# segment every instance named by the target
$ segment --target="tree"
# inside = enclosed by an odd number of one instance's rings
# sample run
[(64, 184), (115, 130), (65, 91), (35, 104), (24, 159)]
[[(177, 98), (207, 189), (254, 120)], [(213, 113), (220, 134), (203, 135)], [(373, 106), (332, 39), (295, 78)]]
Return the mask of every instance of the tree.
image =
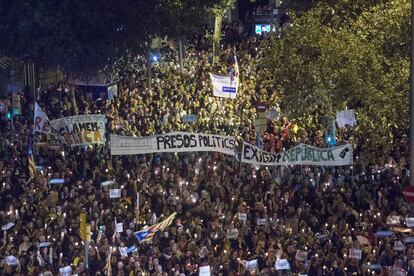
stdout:
[(162, 27), (161, 33), (174, 37), (190, 35), (200, 31), (205, 27), (203, 19), (206, 9), (213, 4), (213, 0), (160, 0), (160, 10), (158, 18), (162, 23), (160, 24)]
[(5, 0), (0, 2), (0, 31), (3, 35), (0, 46), (0, 54), (21, 58), (28, 58), (40, 65), (51, 66), (58, 66), (67, 72), (83, 72), (90, 73), (102, 68), (116, 60), (127, 53), (145, 52), (149, 39), (157, 35), (186, 34), (191, 29), (200, 26), (200, 14), (203, 10), (205, 4), (211, 2), (204, 0), (155, 0), (151, 1), (141, 0), (99, 0), (95, 1), (75, 0), (56, 1), (52, 0), (24, 1)]
[(220, 45), (222, 33), (222, 24), (224, 16), (227, 11), (234, 6), (234, 4), (235, 0), (220, 0), (218, 3), (214, 4), (211, 10), (215, 17), (215, 22), (213, 38), (213, 62), (216, 63), (218, 62), (220, 54)]
[(343, 1), (346, 5), (336, 4), (334, 9), (329, 5), (322, 4), (306, 12), (301, 17), (294, 17), (292, 22), (280, 39), (273, 39), (268, 46), (271, 50), (270, 58), (263, 60), (264, 65), (274, 71), (274, 80), (282, 95), (282, 102), (286, 110), (304, 124), (309, 126), (315, 125), (322, 116), (334, 116), (336, 112), (348, 108), (354, 108), (357, 113), (358, 125), (355, 130), (359, 138), (359, 144), (364, 153), (370, 153), (370, 158), (380, 158), (390, 150), (393, 142), (393, 129), (408, 129), (409, 55), (409, 36), (410, 8), (408, 0), (383, 1), (372, 2), (363, 9), (352, 13), (342, 10), (350, 7), (350, 2), (354, 4), (358, 1)]
[(164, 28), (161, 33), (170, 37), (174, 38), (178, 41), (179, 49), (178, 53), (179, 53), (180, 74), (182, 73), (183, 67), (183, 46), (182, 42), (184, 37), (189, 36), (193, 34), (204, 30), (204, 19), (207, 7), (211, 6), (213, 2), (212, 0), (162, 0), (161, 6), (162, 8), (159, 18), (163, 23), (161, 24)]
[(355, 16), (359, 14), (363, 11), (372, 6), (378, 5), (380, 3), (384, 3), (390, 0), (288, 0), (283, 2), (284, 7), (290, 10), (297, 12), (303, 12), (315, 7), (319, 4), (323, 4), (329, 6), (333, 8), (338, 7), (341, 13)]

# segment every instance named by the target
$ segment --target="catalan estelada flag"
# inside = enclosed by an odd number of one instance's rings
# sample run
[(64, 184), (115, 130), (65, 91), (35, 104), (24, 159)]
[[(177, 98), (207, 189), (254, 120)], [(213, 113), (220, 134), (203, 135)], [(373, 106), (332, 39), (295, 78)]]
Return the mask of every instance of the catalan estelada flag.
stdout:
[(175, 211), (174, 213), (164, 220), (147, 228), (134, 233), (136, 238), (140, 242), (145, 242), (150, 240), (153, 238), (157, 231), (162, 231), (172, 223), (177, 213)]
[[(239, 69), (237, 57), (235, 52), (234, 57), (234, 68), (230, 71), (229, 75), (231, 79), (231, 82), (235, 81), (238, 87), (239, 81)], [(235, 49), (234, 51), (236, 51)]]
[(30, 148), (29, 147), (27, 160), (28, 162), (28, 167), (29, 175), (31, 176), (35, 176), (36, 172), (36, 168), (33, 156), (32, 149)]

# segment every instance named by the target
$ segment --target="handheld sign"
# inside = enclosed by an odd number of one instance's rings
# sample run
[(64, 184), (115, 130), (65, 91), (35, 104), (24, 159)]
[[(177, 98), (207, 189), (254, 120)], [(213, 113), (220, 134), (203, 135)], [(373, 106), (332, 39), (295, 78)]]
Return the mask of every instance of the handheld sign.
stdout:
[(238, 230), (236, 229), (232, 229), (228, 231), (227, 238), (230, 239), (237, 239), (238, 235)]
[(362, 250), (351, 248), (349, 251), (349, 257), (351, 258), (358, 259), (358, 260), (362, 259)]
[(386, 222), (389, 225), (399, 225), (400, 223), (400, 216), (388, 216)]
[(210, 276), (211, 274), (211, 270), (209, 265), (207, 266), (201, 266), (199, 272), (199, 276)]
[(116, 223), (116, 232), (118, 233), (122, 233), (123, 231), (123, 223), (122, 222), (120, 223)]
[(393, 232), (389, 231), (378, 231), (374, 234), (378, 237), (388, 237), (393, 235)]
[(258, 260), (256, 259), (249, 261), (246, 262), (246, 269), (251, 270), (253, 270), (257, 268), (258, 266)]
[(393, 250), (398, 251), (405, 251), (406, 247), (405, 246), (401, 241), (395, 241), (394, 244)]
[(107, 186), (111, 185), (115, 183), (115, 180), (109, 180), (101, 182), (101, 187)]
[(127, 253), (129, 254), (130, 253), (137, 252), (137, 249), (135, 245), (133, 245), (127, 248)]
[(381, 264), (372, 264), (368, 265), (363, 266), (367, 269), (376, 270), (380, 270), (382, 268)]
[(119, 189), (111, 189), (110, 192), (110, 198), (120, 198), (121, 196), (121, 190)]
[(248, 220), (247, 219), (247, 214), (245, 213), (239, 213), (239, 220), (244, 221)]
[(46, 247), (47, 247), (52, 243), (48, 242), (43, 242), (39, 244), (39, 248)]
[(11, 255), (9, 256), (7, 256), (6, 259), (6, 264), (10, 266), (18, 266), (19, 264), (19, 260), (15, 257)]
[(290, 265), (287, 259), (278, 259), (277, 261), (276, 259), (275, 266), (276, 270), (290, 270)]
[(182, 117), (182, 121), (186, 123), (192, 123), (196, 122), (197, 118), (197, 115), (193, 114), (189, 114), (191, 115), (183, 115)]
[(295, 259), (299, 261), (303, 261), (307, 260), (307, 253), (306, 251), (298, 250), (297, 251), (295, 257)]
[(52, 179), (49, 179), (49, 184), (64, 184), (65, 180), (62, 178), (56, 178)]
[(121, 256), (126, 257), (128, 256), (127, 247), (119, 247), (119, 251), (121, 255)]
[(13, 227), (15, 224), (11, 222), (8, 223), (2, 226), (2, 230), (5, 231), (3, 230), (7, 230)]
[(72, 271), (72, 269), (70, 265), (67, 266), (63, 267), (62, 266), (59, 270), (60, 274), (63, 276), (70, 276)]

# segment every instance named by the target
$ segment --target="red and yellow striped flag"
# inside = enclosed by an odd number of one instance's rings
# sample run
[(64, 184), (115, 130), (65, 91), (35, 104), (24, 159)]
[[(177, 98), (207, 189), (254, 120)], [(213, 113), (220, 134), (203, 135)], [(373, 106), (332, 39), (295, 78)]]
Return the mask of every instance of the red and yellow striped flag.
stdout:
[(31, 177), (35, 176), (36, 172), (36, 168), (35, 163), (33, 156), (33, 154), (31, 149), (29, 149), (28, 154), (27, 160), (28, 162), (28, 168), (29, 174)]
[(174, 213), (164, 220), (147, 228), (148, 229), (141, 230), (135, 233), (136, 239), (140, 242), (145, 242), (150, 240), (153, 238), (157, 231), (162, 231), (166, 228), (172, 223), (174, 219), (177, 214), (175, 211)]

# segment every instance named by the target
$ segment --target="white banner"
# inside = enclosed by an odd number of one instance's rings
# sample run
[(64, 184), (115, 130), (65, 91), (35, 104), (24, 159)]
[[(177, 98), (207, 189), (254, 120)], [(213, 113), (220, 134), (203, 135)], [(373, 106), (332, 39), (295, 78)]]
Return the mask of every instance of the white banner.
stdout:
[(235, 152), (236, 142), (235, 137), (231, 136), (223, 136), (211, 134), (205, 134), (181, 132), (172, 132), (167, 134), (143, 137), (134, 137), (111, 135), (110, 138), (111, 155), (131, 155), (151, 153), (174, 152), (200, 152), (207, 151), (218, 152), (234, 156)]
[(51, 131), (50, 122), (48, 118), (39, 105), (35, 101), (34, 118), (34, 132), (50, 133)]
[(239, 70), (238, 63), (236, 55), (234, 57), (234, 69), (230, 72), (229, 76), (223, 76), (210, 73), (211, 80), (213, 88), (213, 95), (217, 97), (221, 97), (235, 99), (237, 95), (239, 84)]
[(80, 145), (99, 144), (103, 144), (105, 141), (106, 119), (106, 115), (79, 115), (77, 116), (72, 116), (54, 120), (51, 121), (51, 124), (54, 130), (56, 130), (65, 143), (72, 146)]
[(232, 80), (230, 76), (223, 76), (210, 73), (211, 80), (213, 88), (213, 95), (217, 97), (219, 97), (235, 99), (237, 95), (238, 90), (238, 86), (236, 81)]
[(353, 154), (352, 145), (348, 144), (341, 146), (329, 148), (319, 148), (303, 144), (294, 147), (286, 151), (278, 153), (272, 153), (264, 151), (255, 146), (248, 143), (244, 142), (242, 151), (241, 162), (259, 165), (271, 166), (284, 165), (309, 165), (332, 166), (350, 165), (353, 161)]
[(356, 124), (356, 122), (355, 113), (353, 109), (349, 109), (351, 110), (346, 110), (338, 112), (336, 116), (336, 120), (338, 124), (339, 127), (342, 128), (346, 125), (355, 126)]

